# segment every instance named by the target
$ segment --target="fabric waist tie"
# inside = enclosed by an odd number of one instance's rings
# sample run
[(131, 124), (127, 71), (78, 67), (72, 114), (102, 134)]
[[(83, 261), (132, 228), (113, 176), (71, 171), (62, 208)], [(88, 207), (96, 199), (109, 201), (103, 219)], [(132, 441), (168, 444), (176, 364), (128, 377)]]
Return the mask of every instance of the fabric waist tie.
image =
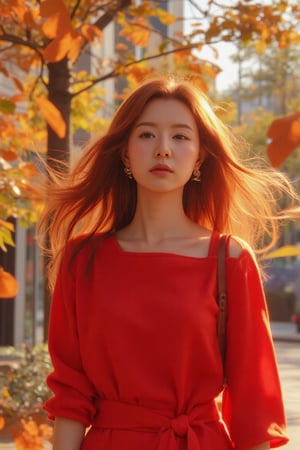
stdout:
[(205, 450), (201, 446), (194, 428), (203, 428), (207, 422), (219, 421), (219, 414), (215, 402), (196, 405), (185, 414), (175, 417), (170, 414), (165, 415), (165, 413), (142, 406), (118, 401), (106, 400), (99, 400), (98, 405), (98, 413), (94, 419), (93, 426), (97, 428), (146, 432), (158, 433), (156, 450), (177, 450), (176, 437), (186, 438), (187, 444), (187, 450)]

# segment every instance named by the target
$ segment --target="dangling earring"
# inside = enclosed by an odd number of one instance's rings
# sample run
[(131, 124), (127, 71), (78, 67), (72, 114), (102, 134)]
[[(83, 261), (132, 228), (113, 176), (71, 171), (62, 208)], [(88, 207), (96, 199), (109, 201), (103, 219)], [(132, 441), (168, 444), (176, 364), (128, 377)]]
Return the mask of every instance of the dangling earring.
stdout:
[(192, 181), (199, 182), (201, 181), (201, 174), (200, 167), (195, 167), (193, 171)]
[(124, 172), (129, 179), (133, 179), (133, 177), (130, 167), (126, 167), (125, 165), (124, 170)]

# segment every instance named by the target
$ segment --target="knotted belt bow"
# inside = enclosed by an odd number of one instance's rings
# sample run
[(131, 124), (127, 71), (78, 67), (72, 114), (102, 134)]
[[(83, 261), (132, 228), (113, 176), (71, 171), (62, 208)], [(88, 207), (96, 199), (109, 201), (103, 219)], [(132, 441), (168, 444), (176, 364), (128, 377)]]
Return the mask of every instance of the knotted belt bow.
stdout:
[(174, 417), (160, 413), (160, 411), (153, 410), (145, 407), (118, 401), (106, 400), (100, 400), (98, 406), (98, 413), (94, 420), (93, 426), (104, 429), (113, 429), (150, 432), (157, 433), (158, 437), (156, 450), (177, 450), (176, 437), (186, 438), (187, 444), (187, 450), (206, 450), (201, 448), (195, 429), (204, 427), (206, 422), (219, 421), (219, 414), (216, 406), (214, 402), (199, 404), (190, 409), (188, 413)]

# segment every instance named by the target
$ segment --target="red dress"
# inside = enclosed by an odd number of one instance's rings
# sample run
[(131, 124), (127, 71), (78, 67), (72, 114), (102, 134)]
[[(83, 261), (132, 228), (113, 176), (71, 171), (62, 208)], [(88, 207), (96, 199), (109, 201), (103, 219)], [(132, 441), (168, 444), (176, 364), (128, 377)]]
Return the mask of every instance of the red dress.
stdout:
[(82, 450), (225, 450), (233, 448), (243, 450), (268, 440), (272, 448), (284, 445), (287, 441), (281, 392), (263, 292), (256, 265), (248, 251), (244, 249), (239, 258), (227, 257), (227, 284), (229, 300), (226, 373), (227, 385), (223, 395), (222, 420), (216, 407), (215, 400), (222, 390), (223, 373), (216, 332), (216, 253), (218, 233), (213, 232), (208, 257), (201, 258), (165, 253), (140, 253), (123, 251), (113, 235), (99, 243), (96, 237), (77, 254), (70, 267), (65, 256), (58, 277), (53, 298), (49, 334), (49, 348), (54, 368), (47, 381), (54, 394), (45, 406), (50, 418), (63, 417), (79, 421), (91, 427), (83, 441)]

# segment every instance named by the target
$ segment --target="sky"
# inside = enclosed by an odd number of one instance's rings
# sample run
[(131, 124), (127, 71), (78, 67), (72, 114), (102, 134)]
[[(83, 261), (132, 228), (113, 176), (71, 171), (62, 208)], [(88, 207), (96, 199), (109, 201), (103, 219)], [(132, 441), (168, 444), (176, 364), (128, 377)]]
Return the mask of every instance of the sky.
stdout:
[[(232, 43), (225, 42), (214, 45), (218, 52), (218, 58), (215, 58), (214, 53), (208, 46), (203, 49), (199, 54), (199, 57), (210, 61), (218, 65), (223, 71), (217, 76), (216, 81), (216, 86), (217, 90), (221, 91), (225, 90), (237, 82), (238, 78), (238, 74), (237, 65), (231, 61), (230, 57), (235, 51), (235, 47)], [(196, 11), (192, 11), (188, 2), (186, 0), (185, 5), (185, 17), (192, 17)], [(205, 2), (207, 0), (201, 0), (201, 2)], [(188, 22), (186, 22), (186, 26), (188, 27)]]
[(235, 48), (232, 44), (228, 43), (221, 43), (216, 46), (219, 54), (218, 59), (214, 58), (212, 51), (207, 48), (200, 53), (200, 57), (202, 57), (214, 63), (220, 67), (222, 71), (216, 78), (216, 87), (218, 91), (224, 91), (230, 87), (238, 81), (238, 75), (237, 66), (230, 58), (231, 55), (235, 53)]

